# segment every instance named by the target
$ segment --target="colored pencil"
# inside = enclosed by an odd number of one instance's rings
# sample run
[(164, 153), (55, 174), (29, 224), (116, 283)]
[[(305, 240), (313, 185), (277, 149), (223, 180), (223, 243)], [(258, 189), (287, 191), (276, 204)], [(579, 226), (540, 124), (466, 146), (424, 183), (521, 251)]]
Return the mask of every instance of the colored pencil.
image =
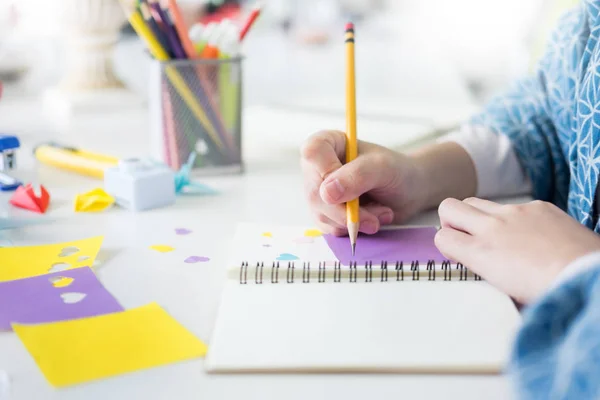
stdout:
[(248, 17), (242, 26), (240, 30), (239, 41), (243, 41), (246, 36), (253, 25), (259, 16), (262, 8), (260, 4), (256, 4), (250, 13)]
[(157, 22), (153, 19), (151, 13), (150, 8), (146, 0), (144, 0), (139, 4), (139, 9), (145, 23), (153, 34), (161, 46), (165, 51), (170, 58), (172, 54), (166, 35), (159, 26)]
[[(190, 109), (195, 117), (204, 127), (207, 131), (211, 139), (217, 146), (220, 150), (224, 151), (224, 144), (218, 134), (190, 89), (186, 84), (183, 78), (174, 66), (168, 65), (164, 68), (167, 76), (175, 89)], [(140, 13), (135, 10), (126, 10), (128, 19), (131, 25), (136, 32), (146, 43), (153, 57), (159, 61), (168, 61), (170, 58), (168, 54), (158, 41), (151, 30), (146, 24)]]
[(189, 36), (188, 31), (182, 14), (177, 4), (176, 0), (168, 0), (168, 9), (173, 20), (174, 25), (177, 32), (180, 40), (185, 51), (189, 59), (196, 59), (198, 55), (196, 52), (194, 45)]
[(148, 0), (150, 8), (153, 12), (153, 17), (161, 27), (162, 26), (166, 36), (170, 44), (172, 51), (177, 59), (186, 59), (186, 54), (183, 48), (178, 35), (176, 31), (170, 22), (168, 15), (164, 12), (157, 0)]
[[(229, 145), (230, 151), (235, 151), (235, 146), (226, 127), (221, 114), (215, 100), (215, 95), (211, 93), (209, 82), (203, 69), (199, 65), (196, 69), (200, 88), (208, 102), (214, 116), (214, 121), (218, 131), (221, 132), (221, 136)], [(176, 0), (168, 0), (168, 7), (172, 20), (188, 59), (192, 60), (196, 60), (201, 58), (189, 36), (188, 29), (186, 25), (180, 9), (177, 4)]]

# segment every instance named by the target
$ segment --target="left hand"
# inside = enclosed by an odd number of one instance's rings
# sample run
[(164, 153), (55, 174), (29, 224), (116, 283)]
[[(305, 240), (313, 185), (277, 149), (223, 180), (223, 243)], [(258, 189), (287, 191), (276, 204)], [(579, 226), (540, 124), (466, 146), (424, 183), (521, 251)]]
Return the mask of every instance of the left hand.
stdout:
[(562, 269), (578, 258), (592, 252), (600, 250), (600, 236), (582, 225), (558, 208), (550, 203), (539, 201), (516, 205), (502, 205), (482, 199), (472, 198), (461, 201), (451, 198), (442, 202), (439, 208), (441, 227), (435, 238), (436, 245), (445, 256), (456, 262), (460, 262), (494, 286), (522, 303), (529, 303), (543, 293), (552, 283)]

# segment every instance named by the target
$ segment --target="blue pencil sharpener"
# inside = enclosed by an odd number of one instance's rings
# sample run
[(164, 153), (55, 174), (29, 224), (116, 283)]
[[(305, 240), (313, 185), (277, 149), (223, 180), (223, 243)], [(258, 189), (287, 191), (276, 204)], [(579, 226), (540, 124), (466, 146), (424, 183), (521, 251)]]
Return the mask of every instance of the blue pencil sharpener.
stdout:
[(16, 136), (6, 135), (0, 135), (0, 171), (4, 171), (14, 169), (16, 166), (16, 151), (20, 146), (20, 142)]
[(162, 207), (173, 204), (176, 198), (175, 181), (175, 173), (166, 165), (138, 159), (126, 159), (119, 161), (118, 166), (107, 168), (104, 173), (104, 181), (105, 191), (115, 198), (117, 205), (135, 211), (139, 211)]

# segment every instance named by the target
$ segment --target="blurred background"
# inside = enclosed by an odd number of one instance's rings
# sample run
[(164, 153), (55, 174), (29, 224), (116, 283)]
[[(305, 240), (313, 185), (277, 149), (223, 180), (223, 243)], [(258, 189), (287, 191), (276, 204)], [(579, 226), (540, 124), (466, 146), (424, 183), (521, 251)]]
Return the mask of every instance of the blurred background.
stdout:
[[(421, 131), (413, 129), (415, 124), (429, 128), (446, 127), (464, 120), (488, 98), (502, 89), (512, 80), (529, 72), (542, 51), (549, 31), (560, 14), (576, 2), (567, 0), (432, 0), (425, 2), (417, 0), (264, 0), (261, 17), (244, 44), (244, 107), (255, 110), (244, 114), (257, 146), (262, 146), (266, 137), (275, 137), (295, 147), (313, 129), (343, 122), (344, 90), (343, 25), (350, 19), (357, 25), (357, 86), (359, 117), (373, 124), (360, 131), (363, 138), (386, 141), (379, 136), (402, 135), (402, 123), (407, 126), (406, 131)], [(0, 0), (0, 79), (5, 83), (5, 95), (0, 106), (25, 98), (38, 98), (50, 88), (67, 79), (69, 54), (73, 55), (74, 43), (84, 35), (96, 40), (81, 15), (72, 13), (76, 1), (90, 3), (86, 13), (103, 12), (108, 3), (118, 4), (117, 0)], [(143, 108), (148, 95), (149, 63), (144, 47), (125, 20), (106, 13), (104, 25), (112, 21), (119, 26), (112, 62), (117, 79), (141, 102), (128, 102)], [(215, 0), (179, 0), (189, 24), (225, 18), (241, 19), (255, 3), (251, 1)], [(285, 112), (294, 112), (299, 122), (291, 125)], [(297, 115), (311, 114), (310, 123), (302, 124), (307, 120)]]

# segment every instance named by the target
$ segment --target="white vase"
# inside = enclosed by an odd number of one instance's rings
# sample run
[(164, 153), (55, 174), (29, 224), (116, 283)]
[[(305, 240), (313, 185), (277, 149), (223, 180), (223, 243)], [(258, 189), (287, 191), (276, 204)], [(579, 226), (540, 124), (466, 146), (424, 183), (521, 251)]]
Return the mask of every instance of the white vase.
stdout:
[(58, 85), (47, 90), (44, 97), (44, 113), (48, 118), (61, 125), (71, 124), (77, 117), (100, 113), (121, 113), (144, 106), (143, 99), (125, 87), (115, 73), (113, 58), (120, 31), (127, 18), (118, 0), (55, 0), (58, 12), (57, 21), (61, 26), (65, 47), (65, 59), (62, 77)]
[(113, 62), (113, 54), (120, 30), (126, 20), (124, 13), (119, 4), (119, 0), (56, 0), (59, 11), (58, 20), (62, 27), (64, 34), (66, 53), (66, 65), (60, 86), (61, 90), (74, 91), (116, 88), (122, 88), (123, 84), (114, 73)]

